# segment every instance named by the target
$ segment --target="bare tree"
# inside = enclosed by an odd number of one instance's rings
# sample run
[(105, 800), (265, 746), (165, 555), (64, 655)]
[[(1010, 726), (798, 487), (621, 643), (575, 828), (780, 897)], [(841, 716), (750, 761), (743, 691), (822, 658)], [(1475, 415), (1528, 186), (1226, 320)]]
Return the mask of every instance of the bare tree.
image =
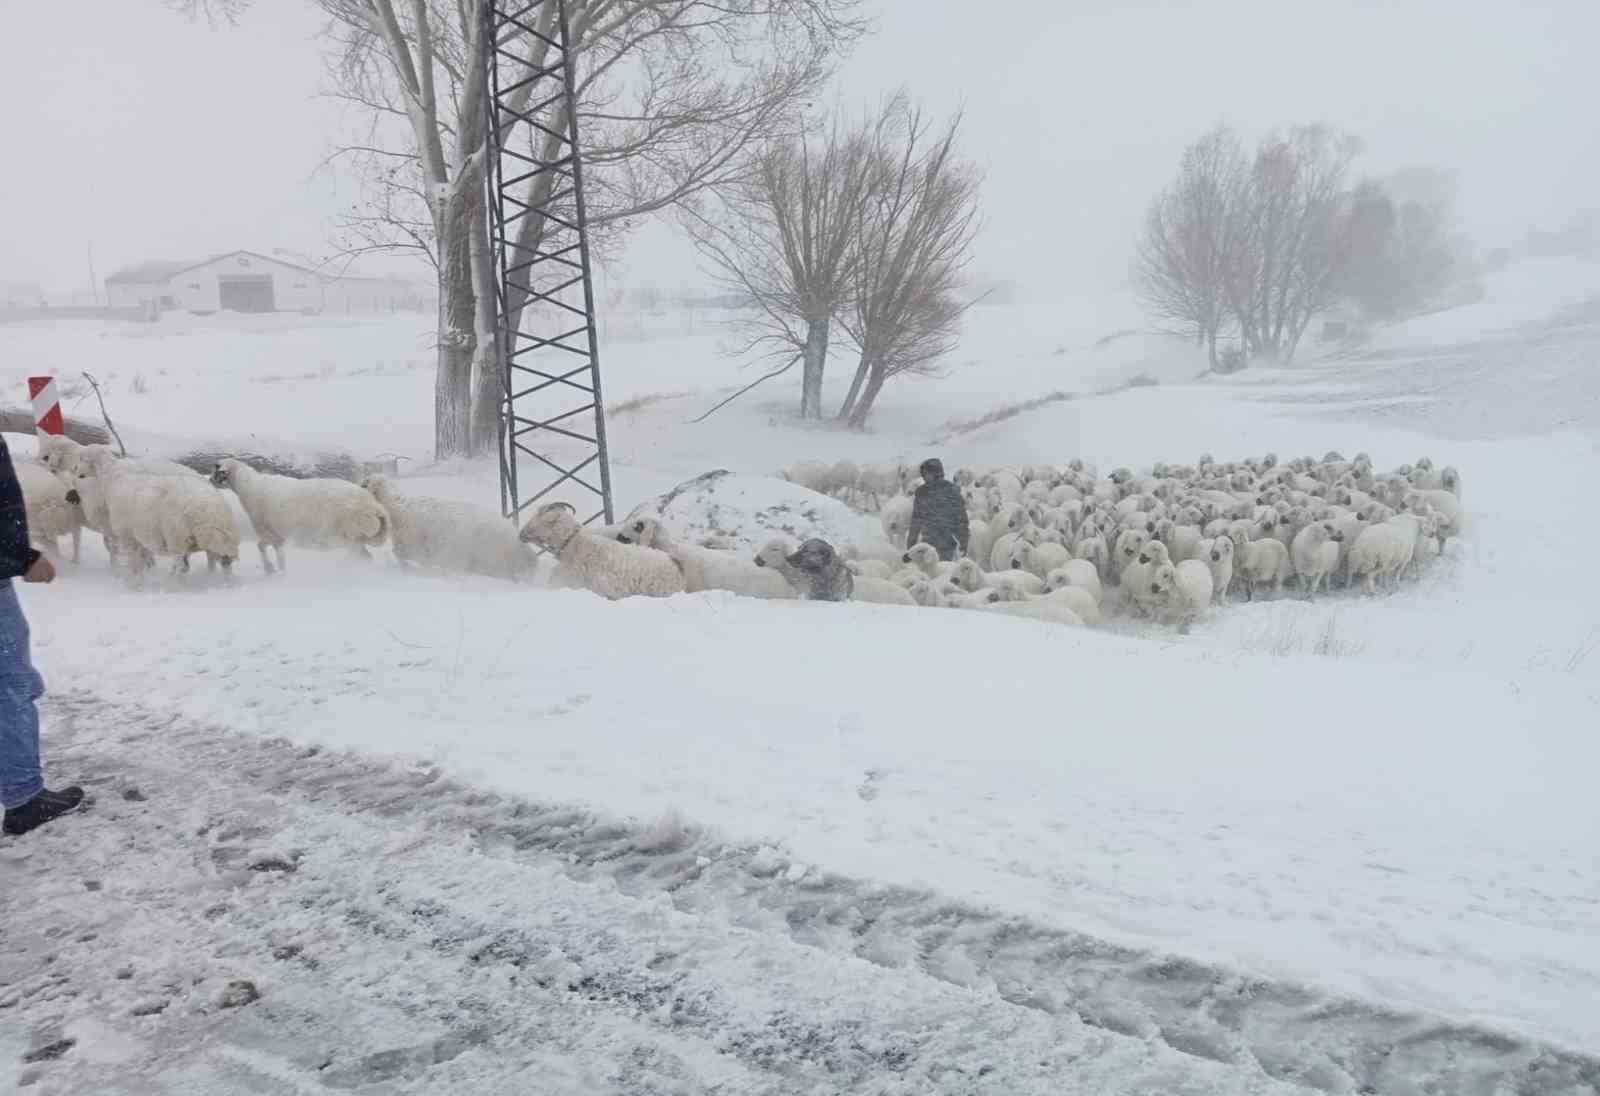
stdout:
[(836, 118), (828, 131), (770, 144), (761, 154), (746, 185), (730, 190), (717, 210), (708, 211), (686, 206), (684, 220), (698, 248), (711, 262), (721, 282), (753, 304), (756, 314), (745, 324), (753, 333), (746, 350), (762, 347), (779, 356), (790, 355), (803, 363), (801, 418), (822, 418), (822, 388), (833, 317), (846, 305), (851, 288), (851, 264), (858, 253), (855, 243), (873, 164), (873, 123), (847, 128)]
[(1293, 127), (1286, 136), (1270, 135), (1258, 148), (1241, 205), (1245, 240), (1244, 257), (1235, 269), (1235, 280), (1243, 283), (1235, 293), (1235, 307), (1243, 336), (1252, 354), (1288, 363), (1312, 318), (1335, 303), (1338, 293), (1338, 274), (1345, 255), (1340, 225), (1348, 166), (1359, 147), (1355, 139), (1322, 125)]
[(1368, 319), (1386, 320), (1417, 311), (1441, 292), (1461, 269), (1461, 244), (1451, 235), (1448, 198), (1431, 196), (1397, 201), (1383, 183), (1365, 179), (1348, 195), (1346, 216), (1347, 260), (1340, 278), (1340, 293)]
[[(620, 237), (637, 219), (744, 179), (754, 151), (776, 136), (797, 132), (804, 103), (828, 80), (832, 59), (866, 29), (854, 13), (859, 0), (567, 0), (568, 33), (577, 75), (578, 118), (583, 147), (588, 220), (599, 247)], [(481, 44), (487, 0), (315, 0), (334, 22), (333, 95), (363, 110), (369, 121), (363, 136), (335, 154), (358, 157), (368, 176), (368, 203), (351, 219), (350, 253), (394, 249), (419, 253), (434, 263), (439, 283), (436, 449), (439, 456), (484, 452), (494, 444), (503, 382), (494, 366), (484, 183), (487, 127)], [(502, 55), (523, 58), (517, 71), (501, 71), (501, 87), (519, 88), (510, 108), (535, 119), (547, 133), (535, 154), (553, 160), (570, 121), (554, 102), (533, 102), (534, 74), (547, 63), (556, 5), (542, 7), (535, 36), (519, 33), (498, 43)], [(233, 19), (248, 0), (172, 0), (181, 11)], [(552, 172), (529, 179), (525, 204), (561, 210)], [(544, 218), (529, 215), (520, 221), (517, 254), (532, 254), (545, 236)], [(508, 322), (519, 330), (525, 317), (526, 292), (508, 293)], [(511, 115), (503, 114), (493, 123), (510, 127)]]
[(1244, 241), (1238, 207), (1247, 163), (1235, 135), (1224, 127), (1218, 127), (1186, 150), (1178, 179), (1152, 203), (1138, 247), (1135, 272), (1139, 293), (1147, 308), (1160, 318), (1177, 324), (1179, 329), (1207, 347), (1211, 369), (1218, 366), (1217, 340), (1230, 315), (1228, 272), (1240, 266), (1238, 251)]
[(934, 361), (957, 345), (961, 318), (969, 305), (958, 294), (976, 232), (979, 173), (956, 156), (959, 115), (930, 141), (930, 126), (921, 110), (898, 95), (888, 103), (874, 131), (867, 200), (861, 205), (853, 260), (847, 265), (852, 275), (851, 304), (840, 320), (861, 351), (856, 372), (838, 415), (853, 428), (862, 428), (888, 378), (898, 375), (932, 372)]
[(1350, 256), (1349, 201), (1344, 183), (1357, 146), (1355, 139), (1324, 126), (1301, 126), (1263, 140), (1247, 162), (1228, 130), (1217, 129), (1188, 149), (1178, 179), (1151, 207), (1135, 270), (1147, 307), (1209, 345), (1212, 365), (1217, 365), (1216, 339), (1227, 322), (1236, 325), (1242, 349), (1250, 356), (1289, 362), (1313, 317), (1336, 303), (1341, 291), (1341, 273)]

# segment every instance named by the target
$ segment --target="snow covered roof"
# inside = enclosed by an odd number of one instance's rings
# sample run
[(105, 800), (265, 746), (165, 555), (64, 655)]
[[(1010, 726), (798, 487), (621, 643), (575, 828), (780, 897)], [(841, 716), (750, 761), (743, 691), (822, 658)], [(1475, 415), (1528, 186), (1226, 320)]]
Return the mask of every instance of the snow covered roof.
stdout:
[(165, 283), (178, 273), (200, 264), (190, 261), (149, 261), (114, 272), (105, 279), (106, 284), (124, 283), (143, 284)]
[(240, 249), (217, 254), (198, 261), (150, 261), (116, 272), (106, 278), (106, 283), (130, 283), (141, 284), (164, 283), (178, 275), (219, 261), (237, 256), (247, 256), (282, 267), (298, 271), (320, 278), (326, 278), (317, 272), (279, 258), (244, 249)]

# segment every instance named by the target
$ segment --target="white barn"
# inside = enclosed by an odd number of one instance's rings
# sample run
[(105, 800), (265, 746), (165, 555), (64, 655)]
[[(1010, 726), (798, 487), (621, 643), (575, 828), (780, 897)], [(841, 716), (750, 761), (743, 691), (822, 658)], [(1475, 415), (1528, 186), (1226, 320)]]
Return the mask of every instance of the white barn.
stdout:
[(224, 311), (260, 313), (265, 312), (340, 313), (386, 311), (422, 307), (421, 297), (408, 283), (393, 279), (326, 276), (310, 269), (242, 249), (199, 262), (149, 262), (113, 274), (106, 279), (107, 300), (112, 307), (145, 309), (154, 312), (176, 309), (202, 314)]
[(248, 251), (236, 251), (195, 264), (173, 273), (171, 280), (172, 295), (181, 309), (201, 314), (219, 311), (252, 312), (294, 311), (317, 312), (323, 308), (322, 279), (314, 271)]

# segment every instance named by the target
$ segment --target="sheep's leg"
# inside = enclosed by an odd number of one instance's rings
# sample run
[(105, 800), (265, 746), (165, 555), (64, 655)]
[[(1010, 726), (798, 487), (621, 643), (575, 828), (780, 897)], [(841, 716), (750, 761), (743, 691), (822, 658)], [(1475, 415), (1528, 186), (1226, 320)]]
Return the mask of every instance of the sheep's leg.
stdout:
[(206, 553), (207, 561), (207, 573), (213, 573), (216, 571), (218, 564), (218, 558), (215, 553), (208, 550)]
[(284, 543), (278, 542), (273, 545), (278, 564), (278, 568), (280, 572), (286, 574), (287, 570), (285, 547)]
[[(269, 555), (268, 550), (269, 544), (265, 541), (258, 541), (258, 549), (263, 567), (268, 575), (275, 573), (277, 569), (274, 565)], [(279, 555), (280, 564), (282, 560), (281, 549)]]
[(80, 563), (82, 532), (81, 527), (73, 530), (71, 535), (72, 545), (71, 563), (76, 564)]

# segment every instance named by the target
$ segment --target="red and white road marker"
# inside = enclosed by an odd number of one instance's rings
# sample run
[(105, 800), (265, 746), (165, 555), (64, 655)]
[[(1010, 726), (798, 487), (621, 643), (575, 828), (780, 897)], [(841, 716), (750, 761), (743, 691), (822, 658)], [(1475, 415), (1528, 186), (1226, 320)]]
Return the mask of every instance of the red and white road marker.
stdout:
[(55, 378), (51, 376), (34, 376), (27, 379), (34, 412), (37, 432), (41, 434), (60, 435), (64, 434), (64, 423)]

